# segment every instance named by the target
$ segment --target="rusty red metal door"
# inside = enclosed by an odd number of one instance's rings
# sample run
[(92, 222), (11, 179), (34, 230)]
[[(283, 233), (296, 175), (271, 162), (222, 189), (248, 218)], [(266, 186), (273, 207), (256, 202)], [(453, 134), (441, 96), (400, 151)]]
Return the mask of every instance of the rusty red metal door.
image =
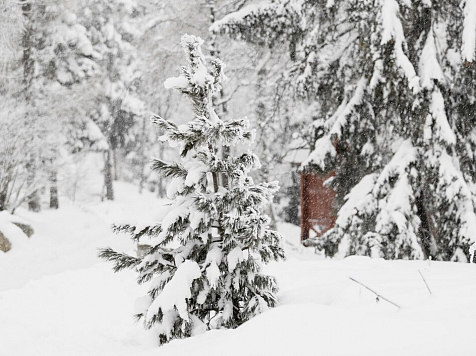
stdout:
[(324, 186), (324, 182), (331, 177), (335, 176), (335, 172), (331, 172), (326, 174), (312, 173), (302, 173), (300, 178), (301, 218), (301, 241), (308, 239), (312, 230), (318, 237), (323, 235), (326, 231), (333, 227), (336, 219), (334, 212), (333, 205), (335, 197), (335, 193), (331, 188)]

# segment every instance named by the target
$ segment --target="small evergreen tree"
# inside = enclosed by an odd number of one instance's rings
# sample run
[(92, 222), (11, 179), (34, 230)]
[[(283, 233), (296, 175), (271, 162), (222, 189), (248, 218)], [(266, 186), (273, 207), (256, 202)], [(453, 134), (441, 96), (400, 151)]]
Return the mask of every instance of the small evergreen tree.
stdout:
[[(167, 163), (156, 158), (151, 167), (166, 177), (173, 178), (168, 188), (168, 197), (174, 201), (163, 208), (165, 213), (161, 223), (141, 229), (127, 225), (115, 227), (115, 231), (128, 232), (136, 240), (149, 235), (151, 248), (142, 259), (118, 253), (108, 248), (99, 252), (102, 258), (114, 262), (115, 272), (127, 268), (135, 268), (139, 274), (138, 283), (151, 282), (148, 294), (137, 302), (136, 318), (143, 320), (145, 328), (156, 328), (161, 344), (177, 338), (184, 338), (211, 329), (223, 327), (234, 328), (256, 315), (277, 304), (276, 294), (277, 286), (275, 278), (261, 273), (261, 263), (284, 258), (280, 235), (268, 228), (269, 218), (261, 212), (263, 207), (271, 201), (272, 195), (278, 188), (276, 182), (255, 184), (248, 174), (250, 170), (260, 167), (258, 158), (249, 151), (238, 157), (230, 156), (223, 160), (217, 153), (219, 144), (228, 145), (250, 141), (253, 135), (245, 129), (249, 123), (245, 120), (220, 121), (212, 106), (212, 95), (219, 90), (223, 74), (224, 63), (217, 59), (212, 60), (208, 70), (200, 48), (203, 41), (198, 37), (183, 35), (181, 43), (188, 60), (188, 65), (181, 68), (182, 74), (165, 82), (166, 88), (175, 88), (192, 100), (195, 118), (187, 124), (179, 126), (156, 115), (153, 120), (165, 133), (162, 139), (180, 147), (182, 162)], [(219, 177), (227, 175), (228, 186), (220, 186)]]

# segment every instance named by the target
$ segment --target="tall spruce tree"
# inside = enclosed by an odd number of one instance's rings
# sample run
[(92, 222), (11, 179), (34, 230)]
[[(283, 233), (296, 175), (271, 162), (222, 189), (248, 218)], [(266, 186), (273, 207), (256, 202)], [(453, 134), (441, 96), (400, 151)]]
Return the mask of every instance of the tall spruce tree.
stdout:
[(339, 211), (336, 226), (317, 242), (331, 256), (339, 247), (347, 254), (359, 254), (379, 256), (386, 258), (417, 258), (432, 257), (444, 260), (468, 261), (471, 246), (476, 240), (475, 196), (476, 192), (476, 150), (474, 66), (476, 8), (472, 1), (344, 0), (276, 0), (251, 6), (237, 13), (229, 15), (214, 25), (213, 30), (241, 39), (272, 47), (281, 40), (289, 40), (290, 54), (296, 60), (293, 70), (295, 87), (305, 96), (318, 103), (318, 118), (313, 125), (324, 130), (308, 160), (302, 165), (305, 170), (336, 170), (336, 176), (331, 184), (337, 192)]
[[(135, 241), (148, 235), (151, 247), (142, 260), (106, 249), (100, 252), (101, 257), (114, 263), (114, 271), (134, 267), (139, 274), (138, 283), (150, 282), (149, 292), (137, 302), (136, 318), (142, 319), (146, 328), (155, 328), (161, 344), (177, 338), (188, 337), (206, 330), (223, 327), (234, 328), (256, 315), (277, 304), (276, 294), (277, 286), (275, 278), (261, 273), (261, 263), (284, 258), (280, 235), (268, 228), (269, 218), (261, 212), (279, 186), (274, 182), (255, 184), (248, 175), (249, 171), (259, 167), (259, 160), (253, 153), (247, 152), (238, 157), (230, 156), (223, 160), (217, 153), (219, 146), (247, 142), (252, 139), (253, 133), (246, 130), (247, 120), (231, 120), (224, 122), (219, 119), (212, 106), (212, 95), (219, 91), (225, 65), (218, 59), (212, 59), (207, 67), (200, 48), (202, 39), (184, 34), (181, 42), (189, 64), (181, 68), (181, 76), (167, 79), (165, 86), (179, 91), (191, 99), (195, 115), (191, 121), (182, 126), (157, 116), (153, 120), (165, 133), (161, 139), (179, 147), (182, 161), (169, 163), (155, 158), (151, 166), (164, 176), (173, 178), (167, 192), (172, 203), (163, 207), (163, 217), (161, 222), (144, 228), (125, 226), (115, 227), (117, 231), (130, 233)], [(220, 178), (224, 173), (227, 177), (227, 186), (220, 185)]]

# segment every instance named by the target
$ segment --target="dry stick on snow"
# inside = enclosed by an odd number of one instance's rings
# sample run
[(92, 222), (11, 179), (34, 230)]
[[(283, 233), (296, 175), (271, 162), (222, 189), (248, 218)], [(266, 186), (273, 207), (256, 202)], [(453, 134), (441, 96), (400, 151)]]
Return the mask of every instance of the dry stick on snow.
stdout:
[(395, 306), (400, 309), (402, 307), (397, 304), (391, 301), (367, 286), (351, 277), (349, 277), (350, 279), (351, 280), (357, 283), (367, 289), (373, 293), (378, 297), (376, 298), (380, 298)]
[(418, 271), (426, 286), (430, 294), (432, 294), (432, 292), (426, 280), (420, 270), (419, 268)]

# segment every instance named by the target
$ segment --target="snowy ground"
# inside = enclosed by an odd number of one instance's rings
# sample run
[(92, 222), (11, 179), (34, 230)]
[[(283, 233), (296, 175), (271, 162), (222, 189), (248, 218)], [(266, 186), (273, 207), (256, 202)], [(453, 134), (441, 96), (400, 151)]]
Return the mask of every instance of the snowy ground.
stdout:
[[(286, 262), (272, 264), (266, 267), (267, 272), (277, 276), (281, 287), (280, 306), (257, 317), (235, 330), (212, 331), (190, 339), (174, 341), (158, 349), (153, 335), (134, 323), (132, 317), (133, 302), (147, 288), (135, 285), (135, 274), (129, 271), (114, 274), (109, 265), (96, 257), (98, 247), (111, 246), (122, 251), (132, 252), (134, 247), (125, 236), (117, 236), (110, 233), (109, 226), (113, 221), (151, 219), (157, 211), (158, 201), (150, 192), (139, 196), (134, 187), (125, 183), (117, 183), (117, 202), (99, 203), (96, 195), (73, 204), (64, 197), (60, 211), (45, 211), (36, 215), (20, 209), (19, 215), (34, 226), (36, 233), (29, 240), (20, 242), (7, 254), (0, 252), (0, 356), (84, 356), (221, 355), (476, 355), (474, 339), (476, 332), (476, 265), (414, 261), (387, 261), (356, 257), (339, 260), (327, 260), (298, 245), (299, 229), (283, 223), (280, 228), (286, 238), (286, 247), (289, 257)], [(382, 300), (377, 302), (374, 294), (349, 279), (353, 277), (402, 307), (398, 308)], [(432, 291), (431, 296), (418, 271), (424, 275)]]

